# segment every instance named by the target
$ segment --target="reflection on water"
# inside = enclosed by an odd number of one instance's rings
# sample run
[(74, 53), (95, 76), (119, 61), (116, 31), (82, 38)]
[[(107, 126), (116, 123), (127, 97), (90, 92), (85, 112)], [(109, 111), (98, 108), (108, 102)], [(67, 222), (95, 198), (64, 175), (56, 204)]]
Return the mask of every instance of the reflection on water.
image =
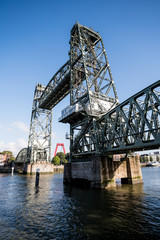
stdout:
[(19, 175), (12, 176), (5, 174), (0, 174), (0, 224), (1, 228), (0, 235), (0, 239), (80, 239), (158, 239), (160, 236), (160, 168), (142, 168), (144, 184), (132, 186), (119, 186), (115, 189), (109, 190), (95, 190), (75, 188), (63, 185), (62, 174), (46, 175), (40, 175), (40, 184), (38, 188), (35, 188), (35, 176)]

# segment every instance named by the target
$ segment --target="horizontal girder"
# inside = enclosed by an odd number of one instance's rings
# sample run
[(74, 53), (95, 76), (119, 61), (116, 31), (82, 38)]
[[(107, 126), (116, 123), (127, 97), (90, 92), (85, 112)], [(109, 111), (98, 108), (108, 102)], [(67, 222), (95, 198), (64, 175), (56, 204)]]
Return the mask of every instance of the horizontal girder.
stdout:
[(70, 68), (69, 61), (67, 61), (57, 72), (52, 78), (46, 87), (39, 101), (39, 108), (48, 109), (50, 110), (64, 98), (69, 94), (70, 88)]

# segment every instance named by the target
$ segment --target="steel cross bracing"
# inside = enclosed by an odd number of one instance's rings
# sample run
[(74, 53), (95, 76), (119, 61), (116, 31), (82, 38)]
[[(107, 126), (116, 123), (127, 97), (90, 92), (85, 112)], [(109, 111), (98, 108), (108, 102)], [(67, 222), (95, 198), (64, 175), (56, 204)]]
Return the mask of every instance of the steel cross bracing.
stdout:
[[(153, 149), (160, 147), (160, 81), (157, 82), (149, 86), (143, 90), (128, 99), (110, 111), (98, 120), (96, 121), (92, 121), (88, 127), (85, 133), (86, 135), (91, 133), (92, 135), (93, 141), (92, 145), (95, 144), (95, 151), (94, 153), (103, 155), (121, 153), (126, 153), (131, 151)], [(83, 154), (88, 154), (88, 143), (83, 145)], [(82, 146), (83, 138), (79, 138), (79, 142), (78, 144)], [(77, 146), (77, 154), (79, 150), (81, 146)]]
[(160, 81), (156, 82), (133, 96), (125, 101), (109, 112), (99, 120), (96, 123), (99, 130), (99, 134), (101, 141), (99, 148), (100, 152), (106, 153), (113, 152), (127, 152), (131, 150), (133, 151), (147, 149), (154, 149), (160, 147)]
[[(70, 123), (70, 150), (72, 160), (75, 155), (82, 155), (85, 151), (88, 154), (95, 152), (97, 147), (95, 138), (93, 130), (89, 131), (89, 127), (93, 119), (97, 119), (105, 113), (110, 110), (118, 104), (118, 99), (114, 83), (111, 72), (106, 53), (101, 36), (96, 32), (92, 30), (77, 23), (74, 26), (71, 31), (70, 50), (70, 67), (71, 71), (70, 86), (70, 106), (74, 107), (77, 103), (80, 110), (73, 114), (73, 113), (67, 116), (67, 122)], [(60, 122), (66, 122), (65, 118)]]
[[(126, 153), (131, 151), (153, 149), (160, 147), (160, 81), (157, 82), (149, 86), (143, 90), (128, 99), (110, 111), (98, 120), (96, 122), (93, 118), (83, 129), (82, 135), (77, 136), (75, 143), (75, 145), (73, 145), (74, 155), (78, 155), (98, 154), (103, 155), (121, 153)], [(84, 135), (90, 137), (91, 141), (87, 141), (84, 139)]]
[(73, 105), (78, 102), (83, 106), (88, 115), (97, 116), (100, 114), (102, 114), (112, 108), (118, 103), (118, 99), (114, 83), (111, 72), (106, 53), (101, 36), (93, 30), (76, 23), (71, 31), (70, 50), (71, 85), (71, 91), (70, 89), (71, 99), (70, 104)]
[(28, 150), (27, 157), (29, 162), (46, 161), (51, 161), (51, 151), (52, 121), (52, 110), (43, 109), (39, 108), (39, 100), (41, 96), (44, 91), (45, 87), (40, 84), (37, 84), (35, 88), (33, 103), (31, 119), (30, 126), (29, 138), (28, 143)]

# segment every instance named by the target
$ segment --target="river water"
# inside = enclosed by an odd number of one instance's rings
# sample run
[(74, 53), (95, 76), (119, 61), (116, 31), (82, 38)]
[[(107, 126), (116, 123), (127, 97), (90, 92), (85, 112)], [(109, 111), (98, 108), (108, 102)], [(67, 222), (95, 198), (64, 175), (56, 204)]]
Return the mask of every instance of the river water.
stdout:
[(0, 174), (0, 240), (7, 239), (54, 239), (58, 240), (83, 239), (160, 239), (160, 167), (151, 167), (149, 168), (142, 168), (143, 179), (144, 183), (132, 186), (127, 185), (123, 186), (117, 185), (117, 188), (108, 190), (84, 189), (66, 186), (63, 185), (63, 174), (45, 175), (40, 175), (40, 186), (35, 189), (35, 176), (21, 175)]

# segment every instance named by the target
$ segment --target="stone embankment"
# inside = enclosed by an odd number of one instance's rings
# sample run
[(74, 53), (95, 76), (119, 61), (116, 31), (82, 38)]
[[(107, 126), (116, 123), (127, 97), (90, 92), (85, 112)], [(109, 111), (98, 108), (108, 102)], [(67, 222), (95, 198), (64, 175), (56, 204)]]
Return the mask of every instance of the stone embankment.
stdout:
[[(20, 167), (15, 166), (14, 168), (14, 172), (19, 173), (24, 173), (35, 174), (38, 168), (39, 170), (39, 172), (44, 173), (62, 173), (64, 170), (64, 165), (56, 165), (58, 166), (51, 164), (42, 163), (40, 164), (34, 164), (28, 165), (28, 164), (24, 166), (23, 165)], [(12, 171), (12, 167), (2, 166), (0, 168), (0, 173), (11, 173)]]
[(141, 167), (146, 167), (146, 163), (141, 163), (141, 165), (140, 163)]
[(55, 166), (54, 164), (48, 162), (42, 161), (44, 162), (29, 163), (25, 164), (25, 166), (23, 168), (23, 173), (31, 174), (35, 174), (37, 171), (37, 170), (41, 173), (53, 173), (58, 171), (59, 170), (64, 168), (64, 166), (63, 165), (59, 165)]
[(0, 167), (0, 173), (11, 173), (12, 169), (11, 167)]

